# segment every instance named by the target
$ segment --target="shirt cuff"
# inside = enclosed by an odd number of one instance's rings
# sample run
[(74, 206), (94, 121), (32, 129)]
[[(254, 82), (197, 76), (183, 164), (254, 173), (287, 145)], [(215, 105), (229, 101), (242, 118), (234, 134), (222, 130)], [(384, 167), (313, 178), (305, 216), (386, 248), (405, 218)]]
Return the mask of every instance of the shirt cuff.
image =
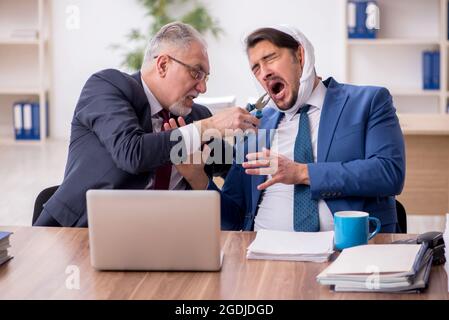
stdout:
[(201, 140), (200, 133), (197, 127), (193, 124), (190, 124), (183, 127), (177, 128), (180, 130), (186, 149), (187, 155), (189, 156), (193, 154), (195, 152), (200, 150), (201, 146)]

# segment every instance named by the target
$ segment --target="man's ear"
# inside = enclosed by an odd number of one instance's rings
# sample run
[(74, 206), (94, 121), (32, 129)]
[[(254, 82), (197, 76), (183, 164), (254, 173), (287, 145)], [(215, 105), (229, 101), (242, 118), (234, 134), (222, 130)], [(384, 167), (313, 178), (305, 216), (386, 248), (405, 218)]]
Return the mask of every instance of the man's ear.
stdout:
[(161, 55), (157, 57), (156, 64), (157, 71), (160, 77), (163, 78), (166, 76), (168, 70), (168, 66), (169, 58), (165, 55)]
[(304, 68), (305, 60), (305, 52), (303, 46), (299, 45), (299, 46), (296, 52), (296, 56), (301, 65), (302, 68)]

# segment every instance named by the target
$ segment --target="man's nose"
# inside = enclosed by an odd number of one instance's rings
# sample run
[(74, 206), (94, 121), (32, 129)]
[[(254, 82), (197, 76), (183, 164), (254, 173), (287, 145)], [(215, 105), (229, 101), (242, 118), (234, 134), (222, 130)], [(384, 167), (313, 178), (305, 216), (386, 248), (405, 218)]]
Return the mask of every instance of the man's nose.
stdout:
[(260, 69), (260, 74), (262, 78), (263, 81), (267, 81), (268, 80), (273, 76), (273, 72), (272, 71), (269, 67), (265, 66), (261, 66)]
[(199, 81), (195, 87), (195, 89), (199, 92), (203, 94), (204, 93), (207, 91), (207, 85), (205, 79), (200, 81)]

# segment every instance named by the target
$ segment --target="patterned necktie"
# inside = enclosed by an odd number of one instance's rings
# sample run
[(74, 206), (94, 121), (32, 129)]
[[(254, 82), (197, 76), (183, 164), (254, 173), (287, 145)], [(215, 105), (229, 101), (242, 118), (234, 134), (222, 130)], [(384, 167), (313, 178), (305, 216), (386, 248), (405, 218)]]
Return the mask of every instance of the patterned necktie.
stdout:
[[(310, 186), (306, 185), (294, 185), (294, 208), (293, 223), (295, 231), (308, 232), (315, 232), (319, 231), (319, 221), (317, 200), (312, 200)], [(296, 162), (305, 164), (314, 162), (311, 140), (309, 120), (307, 113), (311, 105), (306, 105), (300, 109), (299, 127), (295, 142), (294, 151), (294, 161)]]
[[(154, 189), (157, 190), (167, 190), (169, 189), (171, 174), (172, 165), (171, 163), (167, 163), (167, 164), (162, 165), (156, 169), (155, 176)], [(158, 114), (162, 117), (163, 121), (161, 129), (161, 132), (165, 131), (164, 126), (165, 123), (168, 123), (170, 116), (169, 118), (169, 113), (166, 109), (162, 109)]]

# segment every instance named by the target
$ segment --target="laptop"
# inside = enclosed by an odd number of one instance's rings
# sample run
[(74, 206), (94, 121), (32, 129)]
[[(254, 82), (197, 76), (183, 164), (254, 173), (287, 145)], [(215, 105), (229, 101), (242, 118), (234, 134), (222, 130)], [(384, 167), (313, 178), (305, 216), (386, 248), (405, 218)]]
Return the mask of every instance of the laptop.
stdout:
[(86, 194), (89, 231), (89, 237), (91, 264), (97, 270), (173, 271), (217, 271), (221, 269), (222, 257), (220, 246), (220, 197), (217, 191), (167, 191), (145, 190), (89, 190)]

